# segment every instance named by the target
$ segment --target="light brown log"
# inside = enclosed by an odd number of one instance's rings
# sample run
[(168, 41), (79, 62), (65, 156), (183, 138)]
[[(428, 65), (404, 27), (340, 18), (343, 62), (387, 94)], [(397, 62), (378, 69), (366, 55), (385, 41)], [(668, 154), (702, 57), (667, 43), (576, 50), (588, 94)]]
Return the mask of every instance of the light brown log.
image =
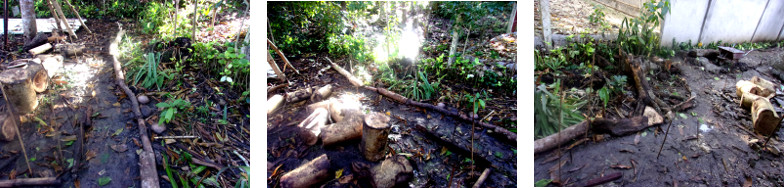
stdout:
[(60, 23), (61, 23), (59, 18), (56, 14), (56, 12), (53, 6), (49, 0), (45, 0), (45, 2), (47, 5), (50, 11), (51, 14), (52, 12), (52, 16), (55, 20), (55, 24), (57, 28), (57, 32), (51, 32), (54, 33), (61, 32), (62, 30)]
[(3, 139), (6, 141), (13, 141), (14, 137), (16, 133), (14, 126), (14, 124), (10, 118), (9, 119), (6, 113), (2, 113), (1, 115), (0, 113), (0, 121), (2, 132)]
[(655, 125), (663, 123), (664, 121), (663, 117), (655, 111), (652, 107), (646, 106), (645, 110), (644, 111), (643, 116), (647, 117), (648, 121), (648, 125)]
[(271, 114), (273, 112), (279, 107), (283, 104), (284, 98), (282, 95), (274, 95), (274, 96), (267, 100), (267, 114)]
[(341, 67), (334, 63), (327, 57), (326, 58), (330, 63), (333, 68), (339, 73), (348, 79), (351, 84), (357, 87), (360, 87), (364, 85), (363, 82), (355, 77), (350, 73)]
[(332, 92), (333, 87), (332, 86), (331, 84), (328, 84), (324, 86), (317, 89), (315, 93), (314, 91), (312, 95), (310, 98), (311, 101), (322, 101), (322, 100), (327, 98)]
[(291, 92), (286, 93), (286, 97), (285, 98), (287, 103), (293, 103), (308, 99), (310, 98), (313, 92), (313, 88), (307, 87), (309, 88), (305, 88), (301, 89)]
[(322, 130), (321, 137), (322, 143), (326, 146), (350, 140), (353, 140), (361, 138), (363, 134), (363, 126), (364, 114), (360, 111), (356, 109), (347, 109), (342, 112), (346, 118), (333, 124), (325, 126), (326, 127)]
[(28, 51), (31, 55), (35, 55), (43, 53), (50, 49), (52, 49), (52, 45), (49, 43), (44, 43), (44, 44), (37, 47), (33, 48)]
[(378, 112), (374, 112), (370, 114), (365, 116), (364, 122), (362, 130), (362, 139), (360, 145), (360, 149), (363, 155), (367, 160), (372, 161), (378, 161), (384, 158), (387, 150), (388, 135), (390, 130), (389, 121), (390, 117)]
[(327, 179), (330, 175), (328, 172), (330, 165), (330, 161), (327, 155), (323, 154), (309, 162), (304, 164), (289, 172), (281, 176), (280, 183), (281, 188), (304, 188), (309, 187)]
[(157, 188), (160, 186), (155, 164), (155, 158), (150, 141), (147, 128), (139, 107), (139, 104), (135, 95), (128, 87), (125, 83), (125, 76), (122, 70), (121, 64), (116, 56), (119, 55), (119, 42), (124, 34), (125, 32), (122, 28), (120, 23), (118, 23), (119, 30), (109, 48), (109, 53), (112, 58), (116, 84), (122, 89), (131, 101), (132, 109), (131, 109), (137, 118), (137, 123), (139, 127), (140, 139), (142, 142), (142, 151), (139, 155), (139, 161), (141, 181), (141, 187)]
[(740, 103), (742, 107), (746, 108), (750, 108), (753, 102), (758, 98), (765, 98), (761, 96), (770, 96), (773, 94), (761, 87), (749, 81), (741, 80), (736, 83), (736, 94), (740, 99)]
[(413, 176), (413, 168), (408, 160), (404, 156), (398, 155), (397, 156), (389, 158), (383, 161), (378, 165), (371, 169), (371, 173), (373, 176), (374, 187), (379, 188), (389, 188), (394, 187), (397, 185), (405, 185)]
[(33, 186), (49, 186), (56, 185), (60, 184), (60, 181), (55, 177), (46, 177), (44, 178), (28, 178), (22, 179), (4, 180), (0, 180), (0, 187), (12, 187)]
[(485, 181), (488, 176), (490, 172), (490, 168), (486, 168), (480, 176), (477, 181), (473, 186), (472, 188), (477, 188), (481, 187), (482, 183)]
[(55, 52), (60, 52), (63, 56), (70, 57), (82, 55), (84, 52), (85, 46), (81, 44), (59, 44), (55, 45)]
[[(0, 82), (2, 82), (8, 95), (10, 102), (19, 113), (24, 114), (31, 112), (37, 107), (38, 103), (36, 96), (36, 91), (42, 91), (47, 87), (48, 81), (46, 72), (40, 64), (24, 62), (28, 65), (26, 66), (8, 69), (0, 73)], [(22, 61), (29, 61), (27, 60), (19, 60)]]
[(536, 140), (535, 141), (534, 146), (535, 154), (553, 149), (561, 145), (565, 144), (573, 139), (577, 138), (577, 137), (585, 135), (589, 129), (589, 125), (590, 123), (588, 119), (584, 121), (579, 123), (562, 130), (558, 133)]
[(63, 67), (63, 60), (64, 60), (63, 56), (59, 55), (38, 55), (36, 57), (43, 67), (47, 72), (47, 75), (51, 78), (56, 74), (58, 73), (60, 68)]
[(754, 101), (751, 110), (752, 116), (752, 120), (754, 127), (755, 132), (765, 135), (770, 135), (775, 133), (777, 126), (781, 120), (771, 104), (768, 99), (764, 98), (759, 98)]
[(776, 84), (768, 80), (761, 78), (757, 76), (754, 76), (750, 81), (755, 84), (759, 86), (765, 90), (764, 92), (767, 93), (771, 93), (768, 95), (760, 95), (769, 99), (773, 97), (775, 94), (775, 92)]
[(328, 119), (329, 115), (328, 110), (323, 108), (319, 108), (314, 111), (304, 120), (297, 126), (301, 128), (306, 130), (301, 133), (302, 138), (306, 143), (308, 145), (313, 145), (317, 142), (322, 129), (325, 125)]

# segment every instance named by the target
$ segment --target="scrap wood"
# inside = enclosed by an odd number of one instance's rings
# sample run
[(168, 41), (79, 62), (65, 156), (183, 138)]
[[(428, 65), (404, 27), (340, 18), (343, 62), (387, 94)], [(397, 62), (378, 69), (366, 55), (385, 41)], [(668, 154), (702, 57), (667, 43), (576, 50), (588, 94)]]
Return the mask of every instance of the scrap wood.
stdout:
[(32, 186), (50, 186), (60, 184), (60, 181), (55, 177), (47, 177), (43, 178), (30, 178), (22, 179), (4, 180), (0, 180), (0, 187), (11, 187)]
[(281, 58), (285, 63), (283, 71), (284, 70), (285, 72), (285, 67), (287, 66), (293, 68), (291, 69), (295, 70), (296, 74), (300, 74), (298, 70), (292, 66), (288, 60), (280, 50), (276, 47), (274, 43), (268, 39), (267, 40), (267, 41), (270, 46)]
[(119, 30), (114, 40), (110, 46), (110, 55), (113, 60), (115, 76), (116, 76), (116, 84), (123, 89), (126, 94), (131, 101), (132, 106), (132, 110), (137, 118), (137, 121), (143, 147), (143, 151), (139, 154), (140, 166), (140, 175), (142, 180), (141, 185), (143, 187), (148, 187), (159, 188), (159, 182), (155, 159), (148, 134), (147, 128), (140, 110), (136, 95), (131, 91), (125, 83), (124, 73), (122, 71), (121, 64), (115, 55), (119, 55), (119, 51), (118, 44), (125, 32), (122, 28), (120, 23), (118, 23)]
[(571, 126), (556, 133), (541, 139), (535, 140), (534, 146), (534, 150), (535, 154), (550, 150), (556, 147), (566, 143), (577, 137), (585, 135), (589, 129), (591, 124), (590, 120), (586, 120)]
[(472, 188), (479, 188), (486, 179), (488, 176), (490, 172), (490, 168), (486, 168), (480, 176), (476, 182), (473, 186)]
[(614, 181), (621, 178), (622, 177), (622, 173), (621, 172), (617, 172), (615, 173), (601, 177), (590, 180), (588, 182), (585, 186), (586, 187), (590, 187), (600, 185), (609, 182)]

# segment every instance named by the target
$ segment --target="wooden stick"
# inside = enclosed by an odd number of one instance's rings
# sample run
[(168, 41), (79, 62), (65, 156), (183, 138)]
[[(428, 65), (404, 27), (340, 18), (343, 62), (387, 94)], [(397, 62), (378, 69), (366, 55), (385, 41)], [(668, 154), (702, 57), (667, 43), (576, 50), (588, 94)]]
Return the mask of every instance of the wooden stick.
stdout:
[(58, 15), (57, 17), (56, 11), (53, 6), (51, 2), (49, 0), (45, 0), (49, 9), (52, 14), (52, 16), (55, 20), (56, 26), (59, 33), (60, 31), (61, 33), (62, 29), (60, 24), (61, 22), (60, 20)]
[(289, 172), (283, 175), (279, 180), (281, 187), (291, 187), (295, 188), (302, 187), (309, 187), (328, 178), (329, 176), (330, 161), (327, 155), (323, 154), (309, 162), (304, 164)]
[(619, 179), (622, 177), (622, 173), (621, 172), (617, 172), (615, 173), (594, 179), (588, 181), (588, 183), (584, 186), (586, 187), (590, 187), (603, 184), (605, 183)]
[(148, 131), (139, 107), (139, 104), (135, 95), (128, 87), (125, 83), (125, 78), (120, 63), (115, 56), (119, 54), (118, 44), (122, 37), (125, 31), (122, 28), (120, 23), (118, 23), (119, 30), (114, 40), (110, 46), (110, 54), (113, 60), (115, 76), (116, 76), (116, 84), (122, 88), (127, 96), (127, 98), (131, 100), (132, 110), (137, 118), (137, 122), (139, 126), (139, 130), (141, 135), (141, 139), (143, 147), (143, 151), (139, 154), (140, 166), (140, 175), (142, 180), (141, 185), (143, 187), (159, 188), (159, 180), (157, 174), (155, 159), (148, 134)]
[(668, 125), (667, 130), (666, 129), (664, 140), (663, 140), (659, 150), (657, 154), (657, 161), (663, 148), (663, 146), (667, 139), (670, 128), (672, 124), (673, 119), (670, 119), (670, 121)]
[(490, 172), (490, 168), (486, 168), (480, 176), (477, 181), (473, 186), (472, 188), (479, 188), (481, 186), (488, 176)]
[(535, 154), (546, 151), (550, 150), (560, 145), (564, 144), (573, 139), (583, 135), (588, 132), (590, 124), (590, 120), (586, 120), (582, 122), (571, 126), (567, 128), (560, 131), (562, 135), (560, 138), (555, 134), (536, 140), (534, 144), (534, 150)]
[(4, 180), (0, 180), (0, 187), (11, 187), (32, 186), (45, 186), (50, 185), (48, 186), (60, 184), (60, 181), (55, 177), (46, 177), (44, 178), (30, 178), (22, 179)]
[[(267, 40), (267, 41), (270, 46), (273, 50), (277, 52), (277, 53), (285, 63), (285, 65), (291, 67), (294, 71), (295, 69), (296, 74), (300, 74), (298, 70), (292, 66), (288, 60), (280, 50), (276, 47), (274, 43), (268, 39)], [(285, 71), (285, 67), (284, 65), (284, 69)]]
[(360, 87), (364, 85), (361, 80), (358, 79), (351, 74), (347, 71), (333, 62), (327, 57), (324, 58), (327, 59), (331, 65), (333, 69), (334, 69), (339, 73), (348, 79), (351, 84), (357, 87)]
[(52, 48), (52, 45), (49, 43), (44, 43), (44, 44), (37, 47), (33, 48), (28, 51), (31, 55), (35, 56), (35, 55), (43, 53), (48, 50)]
[(88, 32), (88, 33), (92, 35), (93, 33), (83, 21), (83, 20), (80, 15), (78, 11), (74, 8), (68, 0), (63, 0), (67, 3), (66, 4), (70, 9), (76, 16), (78, 20), (81, 24)]
[(268, 89), (267, 93), (268, 91), (268, 95), (271, 95), (269, 94), (281, 88), (289, 86), (289, 84), (287, 83), (283, 83), (285, 84), (280, 84), (276, 86), (272, 87), (269, 89)]
[(274, 60), (268, 52), (267, 55), (268, 62), (275, 73), (278, 77), (280, 79), (284, 81), (286, 81), (287, 80), (285, 75), (280, 69), (277, 65)]
[(185, 139), (190, 139), (201, 138), (197, 136), (156, 136), (152, 138), (155, 139)]
[(56, 0), (50, 0), (56, 11), (59, 14), (60, 18), (64, 24), (66, 29), (69, 34), (69, 36), (73, 37), (74, 39), (78, 39), (78, 37), (74, 32), (64, 15), (62, 11), (62, 9), (58, 1)]

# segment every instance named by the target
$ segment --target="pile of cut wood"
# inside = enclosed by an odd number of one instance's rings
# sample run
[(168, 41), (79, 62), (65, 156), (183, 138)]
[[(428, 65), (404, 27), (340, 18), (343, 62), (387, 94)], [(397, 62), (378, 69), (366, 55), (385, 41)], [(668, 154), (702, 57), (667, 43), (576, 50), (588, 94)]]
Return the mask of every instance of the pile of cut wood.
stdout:
[(775, 84), (765, 79), (755, 76), (750, 80), (741, 80), (736, 83), (736, 95), (740, 98), (739, 102), (742, 107), (748, 109), (750, 108), (754, 130), (756, 132), (765, 135), (773, 135), (779, 127), (781, 119), (774, 109), (770, 101), (770, 99), (776, 95)]

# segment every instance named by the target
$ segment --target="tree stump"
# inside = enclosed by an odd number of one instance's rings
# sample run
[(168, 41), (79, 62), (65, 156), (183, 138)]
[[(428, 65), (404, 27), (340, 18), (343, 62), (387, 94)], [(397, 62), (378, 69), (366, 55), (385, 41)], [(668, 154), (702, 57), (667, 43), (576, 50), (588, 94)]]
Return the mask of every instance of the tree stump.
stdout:
[(753, 103), (751, 110), (752, 116), (752, 120), (755, 132), (762, 134), (767, 136), (776, 132), (777, 125), (779, 124), (781, 120), (773, 108), (773, 107), (767, 98), (757, 98)]
[(293, 170), (283, 175), (280, 180), (280, 184), (282, 188), (302, 188), (309, 187), (324, 180), (329, 177), (330, 174), (328, 172), (330, 165), (330, 161), (325, 153), (309, 162), (300, 166)]
[(403, 185), (410, 180), (413, 175), (413, 168), (408, 160), (403, 156), (399, 155), (385, 160), (378, 165), (372, 168), (372, 172), (374, 184), (375, 188), (390, 188), (395, 186), (399, 184)]
[(46, 70), (44, 69), (42, 65), (35, 63), (26, 63), (26, 66), (8, 69), (0, 73), (0, 82), (2, 82), (8, 99), (10, 104), (21, 114), (32, 112), (37, 107), (38, 103), (36, 96), (36, 92), (41, 92), (45, 90), (48, 85), (48, 78)]
[(363, 129), (362, 130), (362, 138), (360, 148), (364, 157), (370, 161), (378, 161), (384, 158), (386, 152), (387, 146), (388, 136), (390, 129), (389, 123), (390, 118), (382, 113), (375, 112), (365, 116)]

